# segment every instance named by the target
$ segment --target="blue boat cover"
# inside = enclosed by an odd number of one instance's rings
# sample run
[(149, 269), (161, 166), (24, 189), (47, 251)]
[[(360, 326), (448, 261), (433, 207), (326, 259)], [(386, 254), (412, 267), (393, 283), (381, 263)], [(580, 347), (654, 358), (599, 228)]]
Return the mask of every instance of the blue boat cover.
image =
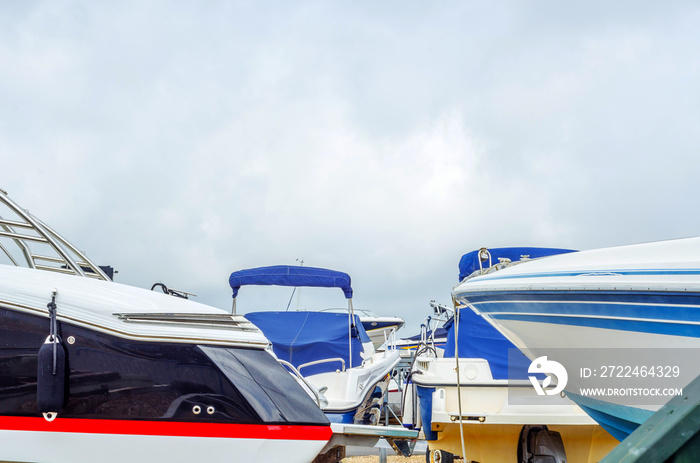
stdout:
[(353, 291), (351, 287), (351, 280), (349, 275), (342, 272), (320, 268), (297, 266), (287, 266), (281, 265), (242, 270), (234, 272), (230, 275), (229, 282), (233, 292), (233, 297), (236, 297), (241, 286), (248, 285), (271, 285), (301, 287), (336, 287), (342, 289), (347, 299), (352, 298)]
[[(360, 321), (359, 316), (355, 315), (355, 329), (351, 340), (352, 352), (352, 366), (349, 361), (348, 321), (349, 313), (300, 311), (288, 312), (272, 311), (270, 312), (256, 312), (245, 314), (246, 318), (258, 327), (272, 344), (274, 352), (279, 358), (288, 362), (297, 367), (302, 364), (323, 359), (340, 357), (344, 359), (347, 368), (360, 365), (362, 361), (360, 354), (363, 350), (362, 342), (371, 342)], [(301, 372), (304, 376), (341, 369), (341, 363), (337, 361), (306, 367)]]
[[(493, 379), (528, 379), (527, 371), (531, 362), (525, 355), (521, 354), (513, 344), (483, 318), (469, 309), (460, 309), (459, 324), (459, 345), (457, 350), (455, 346), (455, 334), (454, 317), (443, 326), (448, 331), (444, 354), (444, 358), (454, 358), (457, 351), (460, 358), (482, 358), (488, 360)], [(509, 362), (509, 349), (516, 349), (515, 351), (510, 351), (510, 366)]]
[[(521, 257), (526, 256), (532, 259), (565, 253), (576, 252), (575, 250), (555, 248), (523, 247), (509, 247), (505, 248), (487, 248), (491, 256), (491, 265), (499, 263), (499, 258), (507, 258), (514, 262), (521, 260)], [(482, 263), (480, 268), (479, 255), (479, 250), (475, 250), (463, 255), (459, 263), (459, 282), (481, 268), (488, 268), (488, 262)]]

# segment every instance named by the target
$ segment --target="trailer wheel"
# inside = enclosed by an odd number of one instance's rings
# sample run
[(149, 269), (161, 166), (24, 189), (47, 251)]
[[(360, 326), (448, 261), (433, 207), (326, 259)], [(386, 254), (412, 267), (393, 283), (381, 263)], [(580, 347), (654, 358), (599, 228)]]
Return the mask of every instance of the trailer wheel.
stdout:
[(432, 450), (428, 449), (426, 453), (426, 463), (454, 463), (454, 455), (450, 453), (443, 450)]

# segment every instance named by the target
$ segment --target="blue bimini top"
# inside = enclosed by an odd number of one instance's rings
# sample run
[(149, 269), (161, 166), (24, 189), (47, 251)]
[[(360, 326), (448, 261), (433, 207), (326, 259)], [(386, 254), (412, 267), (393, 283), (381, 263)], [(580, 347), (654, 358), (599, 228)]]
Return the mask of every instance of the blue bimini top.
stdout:
[[(497, 264), (500, 258), (507, 258), (514, 262), (521, 260), (521, 258), (526, 256), (530, 259), (538, 258), (565, 253), (576, 252), (575, 250), (555, 248), (525, 247), (509, 247), (505, 248), (486, 248), (491, 256), (491, 264)], [(460, 282), (465, 278), (481, 268), (488, 268), (488, 262), (480, 264), (479, 254), (480, 250), (474, 250), (462, 256), (459, 263), (459, 280)]]
[(351, 300), (353, 293), (350, 276), (346, 273), (322, 268), (280, 265), (241, 270), (234, 272), (230, 275), (229, 282), (233, 292), (233, 298), (237, 297), (238, 292), (241, 287), (247, 285), (270, 285), (300, 287), (336, 287), (342, 289), (346, 298)]
[[(339, 357), (345, 360), (346, 369), (360, 365), (362, 361), (360, 354), (363, 350), (362, 343), (371, 342), (356, 314), (351, 343), (353, 364), (349, 364), (349, 314), (345, 313), (302, 311), (285, 312), (277, 311), (247, 313), (245, 317), (259, 328), (272, 344), (275, 353), (277, 357), (290, 363), (296, 367), (305, 363), (323, 359)], [(342, 369), (340, 362), (329, 362), (302, 368), (301, 373), (305, 376)]]

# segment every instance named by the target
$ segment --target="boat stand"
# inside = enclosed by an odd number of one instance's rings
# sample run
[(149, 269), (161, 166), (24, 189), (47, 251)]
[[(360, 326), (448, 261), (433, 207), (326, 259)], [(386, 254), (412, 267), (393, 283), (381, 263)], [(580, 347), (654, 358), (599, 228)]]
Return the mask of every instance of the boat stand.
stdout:
[(381, 438), (386, 439), (398, 455), (407, 457), (412, 455), (418, 436), (418, 431), (406, 429), (401, 426), (360, 425), (337, 423), (330, 423), (333, 433), (332, 437), (312, 463), (335, 463), (341, 461), (345, 455), (345, 446), (374, 447)]

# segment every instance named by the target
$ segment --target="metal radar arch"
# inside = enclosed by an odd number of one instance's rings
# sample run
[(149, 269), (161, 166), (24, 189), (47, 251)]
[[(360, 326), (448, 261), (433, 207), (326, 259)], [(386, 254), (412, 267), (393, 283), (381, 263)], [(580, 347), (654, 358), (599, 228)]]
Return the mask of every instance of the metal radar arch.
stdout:
[(7, 263), (20, 267), (25, 267), (109, 281), (112, 279), (104, 269), (90, 261), (84, 254), (46, 224), (27, 211), (23, 209), (10, 199), (6, 191), (0, 189), (0, 258)]

